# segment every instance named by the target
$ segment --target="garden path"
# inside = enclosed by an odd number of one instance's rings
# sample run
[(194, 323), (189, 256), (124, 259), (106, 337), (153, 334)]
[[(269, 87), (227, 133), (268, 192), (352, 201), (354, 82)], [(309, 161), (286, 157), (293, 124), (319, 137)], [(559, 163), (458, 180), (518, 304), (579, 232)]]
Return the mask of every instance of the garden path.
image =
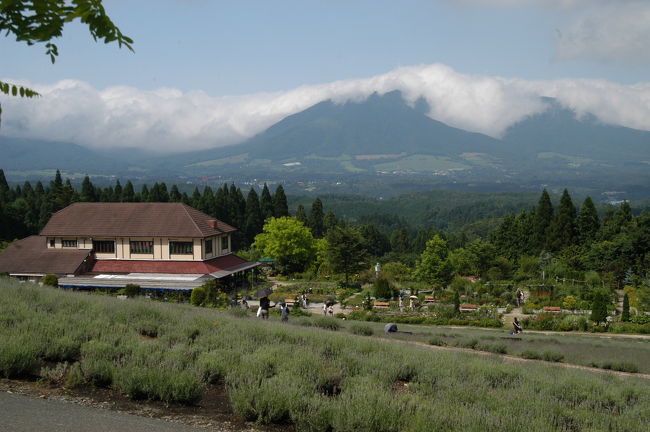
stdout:
[(554, 367), (559, 367), (573, 369), (578, 369), (598, 373), (615, 375), (621, 377), (635, 377), (650, 380), (650, 374), (634, 373), (623, 372), (572, 364), (556, 362), (550, 362), (542, 360), (526, 359), (520, 357), (504, 354), (497, 354), (484, 351), (479, 351), (467, 348), (441, 346), (428, 344), (423, 342), (412, 341), (393, 339), (386, 337), (380, 337), (379, 340), (395, 343), (400, 343), (420, 346), (433, 350), (463, 352), (469, 353), (477, 355), (488, 356), (502, 359), (508, 361), (524, 363), (530, 362), (540, 364), (545, 364)]

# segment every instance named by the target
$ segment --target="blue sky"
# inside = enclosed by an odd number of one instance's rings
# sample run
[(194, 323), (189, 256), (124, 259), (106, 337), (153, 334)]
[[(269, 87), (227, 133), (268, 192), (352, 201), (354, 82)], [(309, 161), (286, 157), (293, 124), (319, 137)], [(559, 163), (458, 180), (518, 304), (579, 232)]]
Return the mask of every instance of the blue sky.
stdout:
[[(340, 90), (331, 88), (335, 82), (347, 82), (345, 97), (360, 96), (348, 88), (357, 83), (362, 93), (392, 89), (385, 83), (376, 88), (367, 88), (369, 79), (415, 68), (446, 74), (444, 79), (424, 79), (392, 87), (413, 92), (418, 85), (433, 98), (452, 97), (438, 89), (490, 80), (509, 87), (503, 101), (510, 101), (515, 83), (519, 92), (558, 96), (560, 88), (571, 88), (573, 80), (592, 89), (564, 100), (567, 107), (598, 113), (606, 108), (585, 103), (598, 88), (633, 97), (629, 102), (622, 101), (625, 119), (613, 112), (599, 116), (605, 121), (649, 130), (650, 126), (643, 118), (650, 113), (650, 103), (646, 95), (650, 62), (650, 9), (647, 0), (348, 0), (224, 1), (192, 0), (105, 0), (106, 10), (123, 32), (135, 39), (135, 53), (93, 41), (85, 28), (78, 24), (67, 26), (58, 42), (60, 56), (53, 66), (41, 46), (27, 46), (7, 37), (0, 37), (0, 78), (32, 84), (44, 94), (36, 108), (33, 101), (10, 101), (3, 133), (21, 136), (51, 136), (92, 146), (122, 145), (147, 146), (152, 140), (173, 135), (161, 151), (171, 151), (180, 140), (192, 140), (192, 147), (202, 148), (240, 141), (283, 117), (318, 101), (319, 97), (336, 97)], [(138, 111), (150, 132), (146, 133), (129, 123), (127, 118), (118, 119), (125, 133), (102, 140), (102, 130), (64, 132), (82, 121), (114, 120), (113, 108), (126, 106)], [(497, 136), (508, 123), (492, 129), (454, 117), (453, 109), (433, 107), (431, 116), (457, 126)], [(174, 113), (181, 109), (187, 125), (160, 131), (160, 123), (166, 122), (165, 113), (155, 111), (158, 99), (175, 100)], [(26, 116), (61, 107), (68, 113), (59, 129), (50, 124), (37, 124)], [(85, 97), (78, 105), (99, 110), (90, 120), (81, 112), (74, 113), (75, 97)], [(541, 109), (533, 103), (527, 103), (521, 112), (524, 116)], [(209, 125), (194, 119), (201, 116), (215, 118)], [(224, 117), (223, 111), (237, 111), (241, 117)], [(263, 113), (251, 113), (257, 99)], [(522, 117), (515, 113), (506, 116), (511, 123)], [(309, 97), (297, 89), (314, 89)], [(162, 95), (160, 88), (173, 89)], [(597, 98), (607, 100), (603, 92)], [(493, 91), (483, 96), (494, 97)]]

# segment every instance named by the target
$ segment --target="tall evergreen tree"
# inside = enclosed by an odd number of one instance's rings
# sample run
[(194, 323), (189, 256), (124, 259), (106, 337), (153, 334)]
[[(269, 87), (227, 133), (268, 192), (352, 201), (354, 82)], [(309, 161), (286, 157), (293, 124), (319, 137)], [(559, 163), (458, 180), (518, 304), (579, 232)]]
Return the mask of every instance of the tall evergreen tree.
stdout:
[(559, 204), (557, 213), (554, 217), (548, 231), (548, 235), (546, 244), (548, 249), (552, 251), (559, 251), (565, 247), (573, 245), (577, 243), (576, 221), (576, 209), (566, 188), (563, 193)]
[(116, 182), (116, 185), (114, 189), (114, 201), (117, 202), (122, 202), (122, 199), (123, 189), (119, 180), (119, 178)]
[(534, 221), (534, 240), (533, 242), (537, 250), (542, 250), (546, 244), (546, 238), (548, 229), (553, 219), (554, 211), (552, 203), (548, 193), (545, 188), (541, 195), (535, 210)]
[(204, 189), (203, 193), (199, 201), (199, 205), (195, 208), (209, 215), (214, 216), (214, 207), (215, 209), (214, 200), (214, 195), (211, 187), (206, 185)]
[(330, 210), (325, 216), (323, 221), (324, 225), (324, 232), (326, 233), (331, 229), (332, 229), (338, 225), (338, 222), (336, 217), (334, 213)]
[(87, 174), (82, 182), (80, 196), (80, 200), (83, 202), (97, 202), (97, 194), (94, 186), (90, 180), (89, 176)]
[(350, 275), (359, 271), (366, 266), (365, 259), (366, 251), (363, 238), (357, 229), (349, 227), (340, 226), (336, 226), (327, 233), (327, 255), (330, 265), (335, 272), (344, 274), (345, 278), (345, 284), (348, 285)]
[(0, 168), (0, 203), (7, 203), (13, 200), (11, 196), (11, 191), (9, 187), (8, 183), (5, 177), (4, 171)]
[(149, 190), (146, 184), (143, 184), (141, 190), (140, 194), (140, 198), (141, 202), (149, 202)]
[(229, 192), (228, 188), (225, 183), (222, 187), (218, 188), (215, 197), (215, 217), (229, 224), (233, 224), (230, 207), (229, 198)]
[(591, 197), (587, 197), (584, 201), (579, 213), (577, 221), (579, 240), (582, 245), (589, 245), (594, 240), (599, 229), (600, 223), (597, 211)]
[(264, 220), (274, 216), (274, 209), (273, 200), (268, 187), (265, 182), (263, 187), (260, 199), (260, 204), (262, 215)]
[(303, 225), (308, 226), (308, 219), (305, 210), (304, 206), (301, 204), (299, 204), (296, 211), (296, 219), (302, 223)]
[(177, 203), (182, 201), (182, 197), (176, 184), (173, 184), (171, 188), (169, 196), (169, 200), (172, 202)]
[(246, 200), (245, 224), (243, 228), (244, 229), (246, 245), (250, 245), (254, 240), (256, 235), (262, 232), (262, 228), (264, 222), (262, 214), (260, 201), (255, 189), (251, 187)]
[(371, 256), (380, 257), (387, 253), (391, 250), (391, 246), (390, 241), (387, 236), (380, 231), (373, 224), (367, 224), (362, 226), (360, 232), (364, 239), (366, 249)]
[(402, 227), (391, 234), (390, 242), (392, 251), (399, 253), (409, 253), (413, 252), (412, 240), (406, 228)]
[(125, 202), (134, 202), (135, 200), (135, 191), (132, 183), (129, 179), (124, 187), (122, 194), (122, 201)]
[(289, 216), (288, 206), (288, 202), (282, 185), (278, 185), (273, 196), (273, 206), (274, 210), (273, 212), (275, 217), (280, 217)]
[(191, 207), (198, 209), (200, 208), (201, 198), (201, 194), (198, 187), (196, 185), (191, 198)]
[(308, 222), (310, 228), (311, 228), (313, 236), (316, 238), (322, 238), (324, 233), (324, 216), (322, 203), (320, 199), (316, 198), (312, 204)]

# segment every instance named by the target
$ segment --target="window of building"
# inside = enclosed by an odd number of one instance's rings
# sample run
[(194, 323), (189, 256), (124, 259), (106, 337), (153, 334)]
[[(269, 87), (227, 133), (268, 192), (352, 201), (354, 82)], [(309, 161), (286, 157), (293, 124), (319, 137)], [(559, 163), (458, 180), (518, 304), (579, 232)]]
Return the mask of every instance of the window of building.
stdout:
[(49, 246), (50, 248), (54, 248), (55, 246), (55, 239), (49, 239)]
[(193, 242), (170, 241), (169, 246), (170, 250), (170, 254), (174, 255), (183, 254), (193, 254)]
[(153, 254), (153, 241), (130, 241), (130, 250), (131, 254)]
[(213, 243), (212, 239), (210, 239), (205, 241), (205, 253), (208, 254), (212, 254), (213, 252)]
[(113, 241), (99, 240), (93, 240), (93, 249), (98, 253), (114, 253), (115, 251), (115, 242)]
[(226, 236), (222, 237), (221, 238), (221, 248), (222, 250), (226, 250), (229, 248), (229, 244), (228, 237)]
[(68, 239), (64, 239), (63, 241), (62, 239), (62, 247), (67, 248), (76, 248), (77, 246), (77, 241), (76, 239), (72, 240)]

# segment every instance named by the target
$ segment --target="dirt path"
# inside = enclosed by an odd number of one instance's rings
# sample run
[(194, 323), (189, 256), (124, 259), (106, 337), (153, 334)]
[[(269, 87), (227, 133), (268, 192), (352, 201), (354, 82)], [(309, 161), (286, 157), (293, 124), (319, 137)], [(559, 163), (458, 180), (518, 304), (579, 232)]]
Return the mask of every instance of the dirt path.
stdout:
[[(551, 331), (529, 330), (524, 329), (524, 334), (537, 334), (550, 335), (565, 336), (578, 335), (612, 339), (616, 338), (631, 339), (650, 339), (650, 335), (642, 334), (633, 334), (611, 333), (595, 333), (589, 332), (567, 331), (569, 332)], [(494, 328), (474, 327), (469, 327), (473, 330), (490, 331), (494, 331)], [(440, 327), (455, 329), (468, 329), (468, 326), (442, 326)], [(504, 327), (507, 329), (510, 327), (506, 326)]]
[(530, 363), (543, 364), (555, 367), (584, 370), (602, 374), (610, 374), (622, 377), (635, 377), (650, 380), (650, 374), (632, 373), (610, 370), (566, 363), (543, 361), (545, 360), (526, 359), (519, 357), (510, 355), (493, 353), (465, 348), (455, 347), (451, 347), (432, 345), (422, 342), (393, 339), (386, 337), (379, 337), (376, 339), (392, 343), (400, 343), (419, 346), (434, 350), (443, 351), (464, 352), (472, 354), (504, 359), (508, 361), (523, 363)]

